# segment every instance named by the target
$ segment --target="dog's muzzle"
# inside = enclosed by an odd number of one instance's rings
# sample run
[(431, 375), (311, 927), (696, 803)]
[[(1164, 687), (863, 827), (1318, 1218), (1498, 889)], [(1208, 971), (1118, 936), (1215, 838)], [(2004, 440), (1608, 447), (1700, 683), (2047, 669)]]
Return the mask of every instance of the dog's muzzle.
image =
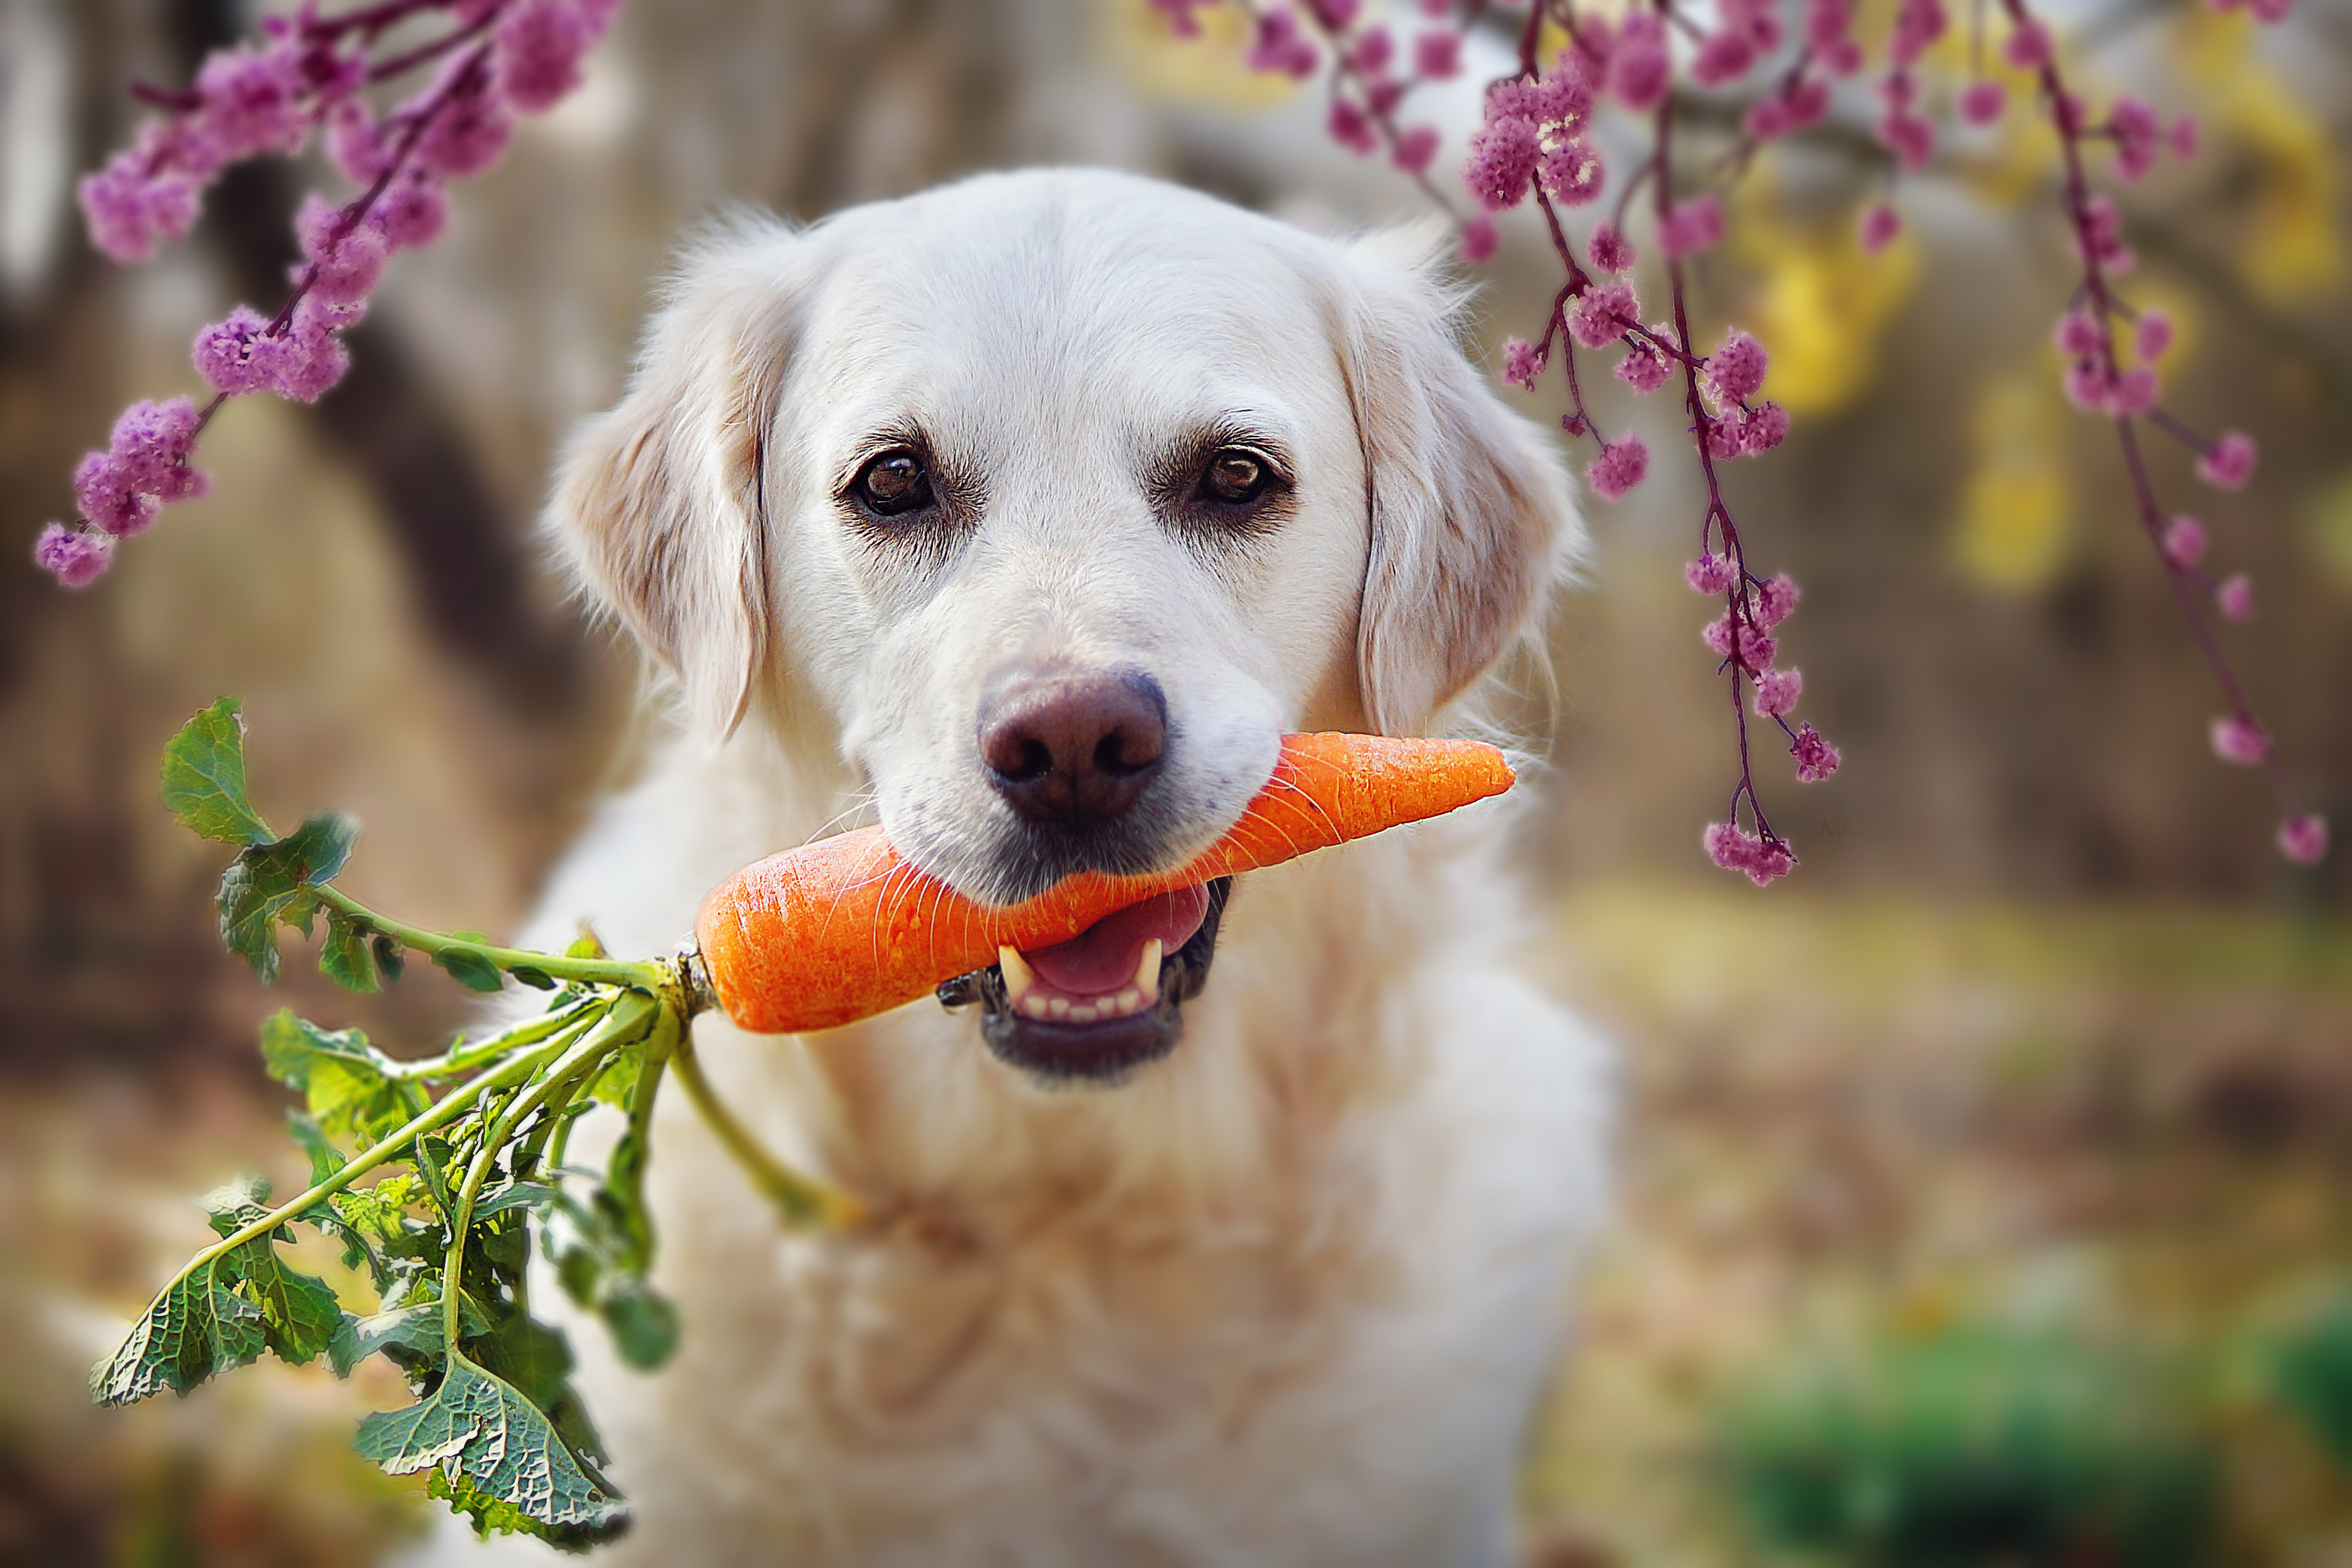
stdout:
[(1050, 1079), (1112, 1082), (1173, 1050), (1181, 1036), (1181, 1005), (1204, 986), (1233, 879), (1229, 877), (1117, 912), (1069, 942), (1029, 954), (1003, 949), (998, 963), (944, 982), (936, 994), (946, 1007), (979, 1005), (982, 1036), (992, 1053), (1007, 1063)]

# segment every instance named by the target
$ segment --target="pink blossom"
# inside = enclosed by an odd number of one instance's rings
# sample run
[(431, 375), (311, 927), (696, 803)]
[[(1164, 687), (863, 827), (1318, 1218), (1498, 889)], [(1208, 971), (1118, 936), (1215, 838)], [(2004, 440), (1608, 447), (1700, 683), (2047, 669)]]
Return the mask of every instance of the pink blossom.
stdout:
[(2098, 321), (2084, 310), (2071, 310), (2060, 318), (2053, 331), (2053, 341), (2062, 353), (2077, 358), (2097, 355), (2103, 351), (2104, 340)]
[(1745, 404), (1760, 388), (1767, 372), (1768, 355), (1755, 338), (1734, 328), (1706, 360), (1706, 375), (1719, 399), (1729, 405)]
[(1811, 723), (1802, 723), (1799, 728), (1790, 752), (1797, 762), (1796, 773), (1800, 782), (1811, 783), (1823, 782), (1835, 773), (1841, 763), (1841, 754), (1837, 749), (1830, 745)]
[(2096, 263), (2109, 272), (2119, 275), (2129, 272), (2137, 263), (2132, 252), (2121, 243), (2121, 217), (2111, 198), (2103, 194), (2094, 195), (2087, 201), (2074, 245), (2079, 258)]
[(1430, 30), (1420, 33), (1414, 40), (1414, 61), (1416, 73), (1423, 78), (1432, 79), (1447, 79), (1458, 73), (1460, 67), (1460, 37), (1450, 30)]
[(1518, 337), (1507, 337), (1504, 345), (1505, 357), (1504, 380), (1524, 390), (1531, 392), (1544, 366), (1544, 355), (1536, 346)]
[(2252, 439), (2241, 432), (2230, 431), (2220, 437), (2195, 463), (2195, 470), (2200, 478), (2216, 488), (2231, 490), (2242, 489), (2249, 481), (2256, 462), (2257, 451)]
[(184, 465), (196, 437), (199, 417), (191, 399), (182, 396), (161, 403), (142, 400), (121, 415), (111, 431), (109, 452), (122, 483), (131, 489), (157, 494), (166, 500), (181, 500), (202, 489), (203, 478)]
[(77, 505), (84, 518), (95, 527), (116, 537), (140, 533), (153, 522), (159, 505), (156, 496), (138, 490), (129, 483), (121, 464), (108, 452), (87, 452), (73, 476)]
[(1662, 250), (1669, 260), (1701, 252), (1717, 244), (1722, 239), (1723, 223), (1719, 203), (1713, 195), (1703, 195), (1673, 205), (1659, 224), (1659, 237)]
[(2003, 46), (2003, 57), (2009, 64), (2020, 69), (2036, 69), (2047, 64), (2052, 58), (2052, 39), (2047, 26), (2036, 20), (2027, 20), (2011, 29)]
[(445, 228), (447, 216), (446, 199), (437, 185), (422, 176), (414, 179), (405, 177), (394, 181), (373, 210), (370, 221), (392, 248), (412, 248), (430, 244)]
[(1788, 133), (1793, 127), (1787, 105), (1781, 98), (1769, 97), (1759, 100), (1748, 110), (1743, 121), (1743, 127), (1748, 135), (1759, 141), (1767, 141)]
[(1315, 73), (1321, 58), (1314, 44), (1303, 36), (1295, 14), (1286, 7), (1277, 7), (1259, 14), (1253, 44), (1244, 59), (1252, 70), (1286, 75), (1302, 80)]
[(1718, 459), (1731, 459), (1742, 456), (1746, 449), (1742, 418), (1735, 409), (1730, 414), (1708, 417), (1703, 423), (1705, 447), (1708, 455)]
[(1648, 458), (1647, 447), (1638, 437), (1628, 436), (1620, 442), (1605, 444), (1600, 457), (1588, 470), (1587, 477), (1595, 492), (1605, 500), (1618, 500), (1641, 482), (1646, 473)]
[(291, 153), (308, 130), (300, 102), (306, 88), (301, 43), (291, 37), (276, 41), (257, 51), (243, 47), (215, 51), (201, 66), (194, 87), (202, 105), (194, 113), (192, 130), (219, 149), (222, 163), (267, 153)]
[(1728, 611), (1702, 628), (1702, 640), (1721, 658), (1755, 675), (1770, 668), (1777, 652), (1777, 642), (1744, 615), (1735, 620), (1733, 613)]
[[(430, 109), (430, 118), (415, 143), (415, 159), (427, 170), (447, 177), (464, 177), (483, 172), (502, 155), (512, 135), (512, 122), (501, 100), (479, 87), (458, 88), (446, 82), (438, 84), (408, 107), (422, 113), (445, 91), (447, 96)], [(454, 69), (462, 74), (467, 65), (462, 59)]]
[(1585, 140), (1569, 139), (1542, 153), (1538, 168), (1538, 176), (1544, 193), (1560, 206), (1582, 205), (1600, 195), (1605, 178), (1605, 170), (1599, 151)]
[(1590, 287), (1571, 302), (1565, 312), (1566, 329), (1580, 345), (1596, 350), (1621, 339), (1640, 321), (1638, 301), (1632, 285), (1622, 281)]
[(1948, 17), (1940, 0), (1899, 0), (1894, 30), (1889, 42), (1889, 60), (1898, 68), (1908, 68), (1946, 32)]
[(1787, 619), (1801, 595), (1801, 590), (1785, 572), (1760, 584), (1756, 593), (1754, 617), (1758, 625), (1768, 629), (1777, 626)]
[(81, 179), (76, 191), (94, 247), (117, 263), (142, 260), (152, 256), (158, 241), (175, 242), (184, 237), (199, 211), (195, 182), (174, 171), (151, 174), (144, 168), (147, 160), (136, 150), (117, 153), (102, 169)]
[(2156, 407), (2161, 394), (2161, 383), (2157, 372), (2150, 367), (2142, 366), (2120, 372), (2114, 379), (2108, 391), (2105, 405), (2107, 412), (2128, 416), (2143, 416)]
[(1958, 105), (1960, 116), (1967, 124), (1979, 127), (1990, 125), (2000, 119), (2006, 106), (2006, 90), (1999, 81), (1979, 80), (1970, 84), (1961, 94)]
[(1894, 242), (1901, 231), (1901, 218), (1890, 204), (1879, 203), (1864, 209), (1859, 225), (1859, 243), (1864, 254), (1876, 254)]
[(1203, 0), (1146, 0), (1149, 6), (1167, 16), (1172, 33), (1177, 37), (1188, 38), (1200, 37), (1202, 28), (1193, 12)]
[(2243, 765), (2257, 765), (2269, 754), (2271, 740), (2256, 722), (2244, 716), (2233, 715), (2213, 721), (2210, 729), (2210, 741), (2214, 752), (2222, 761)]
[(1925, 167), (1933, 156), (1936, 132), (1933, 122), (1917, 114), (1899, 110), (1887, 114), (1879, 123), (1875, 131), (1880, 140), (1893, 151), (1905, 170), (1915, 173)]
[(1826, 117), (1830, 105), (1830, 93), (1826, 84), (1817, 79), (1806, 79), (1790, 85), (1782, 101), (1786, 104), (1790, 129), (1801, 129), (1820, 122)]
[(2255, 610), (2252, 585), (2247, 574), (2240, 573), (2231, 575), (2219, 584), (2215, 590), (2217, 606), (2223, 616), (2231, 622), (2245, 622), (2252, 618)]
[(1765, 672), (1757, 682), (1754, 702), (1759, 716), (1771, 717), (1783, 716), (1793, 710), (1801, 694), (1802, 679), (1801, 672), (1795, 669), (1772, 669)]
[(1857, 73), (1865, 62), (1866, 58), (1859, 43), (1848, 37), (1826, 47), (1821, 56), (1824, 68), (1836, 77), (1848, 78)]
[(2148, 310), (2142, 312), (2136, 325), (2135, 344), (2137, 356), (2144, 362), (2153, 362), (2161, 358), (2174, 341), (2174, 329), (2170, 318), (2161, 310)]
[(594, 40), (586, 18), (564, 0), (519, 0), (500, 17), (494, 34), (498, 79), (509, 102), (521, 112), (537, 113), (551, 108), (580, 83), (582, 58)]
[(298, 310), (279, 353), (270, 358), (271, 389), (292, 401), (312, 403), (339, 382), (349, 368), (349, 353), (333, 330), (349, 319), (323, 303), (306, 300)]
[(2200, 146), (2199, 122), (2193, 115), (2185, 112), (2176, 118), (2168, 131), (2167, 140), (2175, 156), (2185, 162), (2195, 159)]
[(1378, 78), (1386, 75), (1395, 54), (1393, 37), (1385, 26), (1375, 26), (1365, 30), (1348, 52), (1348, 61), (1358, 72), (1368, 77)]
[(1703, 552), (1701, 556), (1686, 563), (1684, 570), (1685, 578), (1694, 591), (1709, 595), (1725, 592), (1738, 579), (1737, 564), (1728, 554)]
[(1625, 107), (1638, 112), (1654, 109), (1667, 92), (1671, 78), (1671, 59), (1665, 45), (1662, 23), (1650, 12), (1639, 11), (1627, 16), (1609, 57), (1607, 89)]
[(1587, 258), (1595, 268), (1604, 273), (1622, 274), (1634, 264), (1635, 253), (1632, 243), (1612, 225), (1605, 221), (1596, 226), (1588, 244)]
[(2283, 856), (2294, 864), (2306, 867), (2316, 865), (2326, 855), (2328, 845), (2328, 826), (2325, 818), (2315, 814), (2303, 813), (2289, 816), (2281, 822), (2276, 834), (2276, 843)]
[(1806, 42), (1818, 53), (1847, 40), (1853, 22), (1853, 0), (1807, 0), (1803, 26)]
[(2104, 412), (2108, 405), (2111, 382), (2096, 359), (2083, 359), (2071, 363), (2062, 374), (2062, 388), (2069, 402), (2077, 409), (2086, 412)]
[(1466, 188), (1486, 211), (1496, 212), (1512, 207), (1523, 199), (1533, 178), (1539, 155), (1535, 125), (1516, 116), (1489, 121), (1470, 138), (1470, 156), (1462, 175)]
[(1330, 101), (1326, 126), (1333, 139), (1360, 157), (1368, 155), (1378, 146), (1377, 133), (1372, 121), (1360, 105), (1346, 97), (1336, 97)]
[(1440, 146), (1440, 134), (1435, 128), (1424, 125), (1406, 128), (1398, 135), (1391, 160), (1397, 168), (1417, 175), (1428, 168)]
[(1491, 218), (1482, 214), (1475, 216), (1462, 226), (1460, 242), (1460, 253), (1466, 263), (1474, 265), (1484, 263), (1494, 255), (1499, 244), (1499, 231)]
[(1691, 66), (1692, 78), (1701, 85), (1710, 87), (1723, 86), (1748, 73), (1756, 61), (1756, 47), (1749, 38), (1741, 33), (1726, 30), (1712, 33), (1702, 38)]
[(381, 175), (392, 158), (385, 142), (383, 126), (371, 116), (364, 105), (355, 100), (346, 99), (332, 105), (325, 117), (324, 143), (330, 160), (345, 177), (358, 185), (370, 185)]
[(1742, 456), (1757, 456), (1775, 448), (1786, 439), (1791, 421), (1786, 410), (1775, 403), (1766, 402), (1752, 411), (1741, 421)]
[[(1655, 391), (1672, 376), (1674, 363), (1655, 342), (1645, 339), (1630, 342), (1627, 354), (1614, 368), (1614, 374), (1636, 392), (1645, 395)], [(1671, 341), (1671, 336), (1661, 322), (1651, 329), (1652, 335), (1663, 341)]]
[(2276, 25), (2284, 21), (2292, 12), (2294, 0), (2246, 0), (2247, 8), (2257, 20), (2267, 25)]
[(1594, 95), (1580, 64), (1572, 54), (1562, 52), (1552, 69), (1528, 84), (1528, 118), (1535, 120), (1545, 131), (1565, 136), (1574, 136), (1581, 132), (1589, 122)]
[(2119, 96), (2110, 110), (2108, 129), (2116, 143), (2116, 173), (2126, 181), (2136, 181), (2154, 166), (2164, 137), (2163, 124), (2156, 110), (2142, 100)]
[(2185, 514), (2174, 517), (2164, 531), (2161, 546), (2162, 556), (2170, 565), (2184, 569), (2194, 566), (2203, 556), (2208, 547), (2208, 534), (2205, 525), (2198, 519)]
[(1785, 843), (1776, 838), (1768, 839), (1744, 833), (1734, 824), (1709, 824), (1703, 837), (1703, 844), (1714, 863), (1721, 868), (1745, 873), (1759, 888), (1788, 873), (1797, 862)]
[(381, 232), (362, 225), (348, 225), (345, 213), (314, 194), (307, 197), (294, 222), (305, 255), (312, 262), (311, 296), (330, 303), (349, 303), (366, 299), (380, 279), (389, 248)]
[(1351, 25), (1360, 9), (1360, 0), (1307, 0), (1309, 8), (1326, 29), (1335, 33), (1343, 31)]
[(113, 545), (112, 539), (101, 532), (68, 528), (53, 521), (47, 524), (37, 540), (33, 558), (39, 568), (54, 575), (64, 587), (78, 589), (87, 586), (108, 568)]
[(261, 389), (271, 383), (278, 341), (262, 336), (268, 323), (252, 308), (239, 304), (224, 321), (201, 328), (193, 345), (192, 356), (196, 372), (217, 392), (236, 396)]

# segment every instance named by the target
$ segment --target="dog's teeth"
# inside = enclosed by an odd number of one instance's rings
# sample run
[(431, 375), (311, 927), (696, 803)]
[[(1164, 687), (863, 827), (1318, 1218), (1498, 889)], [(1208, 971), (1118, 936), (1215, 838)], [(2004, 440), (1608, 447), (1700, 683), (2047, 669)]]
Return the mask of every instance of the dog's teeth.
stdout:
[(1033, 1018), (1044, 1019), (1049, 1016), (1049, 1005), (1046, 998), (1037, 994), (1030, 994), (1021, 1005), (1021, 1010)]
[(1072, 1013), (1072, 1005), (1066, 998), (1055, 997), (1051, 999), (1049, 1005), (1052, 1016), (1056, 1019), (1066, 1019)]
[(1035, 984), (1035, 974), (1017, 951), (1008, 945), (1001, 945), (998, 953), (998, 962), (1004, 982), (1009, 1004), (1017, 1007)]
[(1118, 993), (1115, 1000), (1117, 1011), (1119, 1016), (1130, 1016), (1139, 1011), (1142, 1005), (1141, 992), (1138, 988), (1130, 986)]
[(1075, 1023), (1090, 1023), (1096, 1021), (1097, 1015), (1097, 1010), (1092, 1005), (1079, 1004), (1071, 1007), (1068, 1012), (1068, 1021)]
[(1155, 1004), (1158, 998), (1160, 973), (1163, 959), (1163, 943), (1161, 939), (1150, 938), (1144, 942), (1134, 979), (1134, 986), (1139, 997), (1139, 1006)]

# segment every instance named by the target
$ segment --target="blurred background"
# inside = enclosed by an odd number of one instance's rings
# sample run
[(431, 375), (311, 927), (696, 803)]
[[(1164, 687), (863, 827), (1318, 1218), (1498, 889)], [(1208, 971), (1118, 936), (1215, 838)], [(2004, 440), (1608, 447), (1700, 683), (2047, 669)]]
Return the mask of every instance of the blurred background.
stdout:
[[(1669, 408), (1601, 395), (1658, 454), (1643, 487), (1591, 512), (1596, 549), (1521, 713), (1554, 755), (1538, 873), (1552, 917), (1528, 962), (1622, 1039), (1629, 1091), (1622, 1215), (1581, 1305), (1584, 1350), (1549, 1399), (1523, 1488), (1530, 1561), (1559, 1568), (1625, 1563), (2352, 1564), (2352, 855), (2297, 871), (2273, 854), (2267, 787), (2207, 751), (2216, 697), (2127, 510), (2112, 432), (2063, 405), (2048, 331), (2071, 287), (2051, 141), (2028, 113), (1948, 137), (1933, 171), (1901, 186), (1906, 237), (1864, 257), (1854, 216), (1890, 180), (1859, 93), (1823, 129), (1765, 157), (1730, 198), (1733, 239), (1698, 268), (1697, 337), (1748, 324), (1774, 354), (1768, 391), (1797, 417), (1788, 446), (1727, 474), (1754, 563), (1806, 586), (1783, 656), (1807, 673), (1806, 711), (1845, 752), (1834, 783), (1801, 789), (1773, 757), (1765, 798), (1804, 865), (1768, 893), (1706, 868), (1696, 841), (1736, 775), (1721, 700), (1681, 575), (1700, 510)], [(103, 1415), (86, 1408), (84, 1371), (205, 1229), (188, 1196), (244, 1168), (293, 1174), (254, 1030), (281, 1003), (415, 1051), (458, 1023), (464, 994), (431, 977), (362, 1000), (295, 971), (271, 994), (218, 950), (209, 897), (219, 857), (173, 827), (154, 797), (158, 752), (185, 714), (225, 691), (246, 699), (257, 799), (280, 818), (342, 805), (366, 823), (353, 890), (419, 924), (501, 930), (616, 766), (634, 672), (552, 593), (530, 532), (554, 442), (615, 394), (651, 286), (679, 228), (732, 200), (808, 217), (987, 167), (1065, 160), (1147, 170), (1333, 231), (1412, 216), (1411, 188), (1324, 138), (1318, 90), (1247, 75), (1233, 6), (1184, 43), (1138, 0), (670, 0), (630, 5), (574, 98), (525, 128), (501, 167), (458, 190), (446, 237), (395, 262), (342, 385), (314, 409), (239, 400), (205, 438), (212, 497), (173, 510), (89, 593), (62, 594), (28, 564), (39, 524), (70, 510), (69, 471), (129, 400), (193, 390), (188, 337), (235, 300), (278, 299), (292, 206), (323, 165), (243, 167), (223, 182), (190, 242), (145, 268), (111, 268), (83, 239), (70, 190), (133, 126), (126, 79), (174, 82), (255, 20), (239, 0), (0, 0), (0, 1563), (360, 1564), (413, 1529), (418, 1498), (350, 1457), (350, 1422), (401, 1388), (267, 1365), (181, 1401)], [(2130, 292), (2182, 326), (2167, 379), (2184, 418), (2254, 432), (2264, 460), (2244, 493), (2204, 490), (2175, 451), (2157, 455), (2162, 493), (2213, 525), (2217, 566), (2253, 573), (2261, 616), (2223, 636), (2311, 805), (2352, 826), (2352, 337), (2342, 155), (2352, 124), (2352, 7), (2314, 0), (2277, 30), (2179, 0), (2083, 0), (2059, 12), (2081, 82), (2199, 113), (2206, 151), (2119, 195), (2143, 264)], [(1509, 223), (1474, 322), (1482, 351), (1538, 329), (1554, 279), (1538, 233)], [(1738, 101), (1685, 104), (1690, 178), (1716, 174)], [(1492, 54), (1428, 107), (1457, 158)], [(1930, 73), (1940, 103), (1966, 79), (1965, 25)]]

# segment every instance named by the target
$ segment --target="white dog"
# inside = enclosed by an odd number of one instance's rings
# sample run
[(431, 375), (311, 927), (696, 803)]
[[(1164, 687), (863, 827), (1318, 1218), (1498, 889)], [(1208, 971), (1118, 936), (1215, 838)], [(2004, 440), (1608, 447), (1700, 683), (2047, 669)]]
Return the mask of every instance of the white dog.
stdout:
[[(682, 1350), (656, 1375), (620, 1368), (593, 1325), (572, 1329), (585, 1394), (639, 1517), (609, 1562), (669, 1564), (1496, 1564), (1508, 1560), (1514, 1460), (1559, 1339), (1569, 1267), (1600, 1207), (1605, 1091), (1597, 1043), (1507, 969), (1517, 909), (1493, 849), (1509, 813), (1484, 808), (1113, 917), (1066, 948), (1009, 957), (970, 984), (977, 1013), (925, 1003), (816, 1037), (746, 1038), (708, 1019), (697, 1039), (730, 1102), (761, 1134), (878, 1216), (845, 1234), (789, 1235), (682, 1102), (666, 1105), (652, 1173), (664, 1284), (683, 1310)], [(1165, 184), (1056, 170), (977, 179), (807, 227), (743, 222), (693, 252), (650, 330), (627, 397), (583, 430), (566, 462), (554, 517), (583, 580), (666, 671), (688, 720), (634, 790), (610, 805), (557, 875), (533, 936), (561, 942), (585, 918), (616, 952), (674, 949), (707, 890), (742, 863), (822, 833), (864, 801), (912, 860), (982, 900), (1019, 899), (1082, 867), (1132, 872), (1181, 862), (1233, 824), (1293, 729), (1417, 731), (1465, 720), (1484, 675), (1532, 625), (1577, 536), (1558, 457), (1462, 357), (1423, 241), (1328, 242)]]

